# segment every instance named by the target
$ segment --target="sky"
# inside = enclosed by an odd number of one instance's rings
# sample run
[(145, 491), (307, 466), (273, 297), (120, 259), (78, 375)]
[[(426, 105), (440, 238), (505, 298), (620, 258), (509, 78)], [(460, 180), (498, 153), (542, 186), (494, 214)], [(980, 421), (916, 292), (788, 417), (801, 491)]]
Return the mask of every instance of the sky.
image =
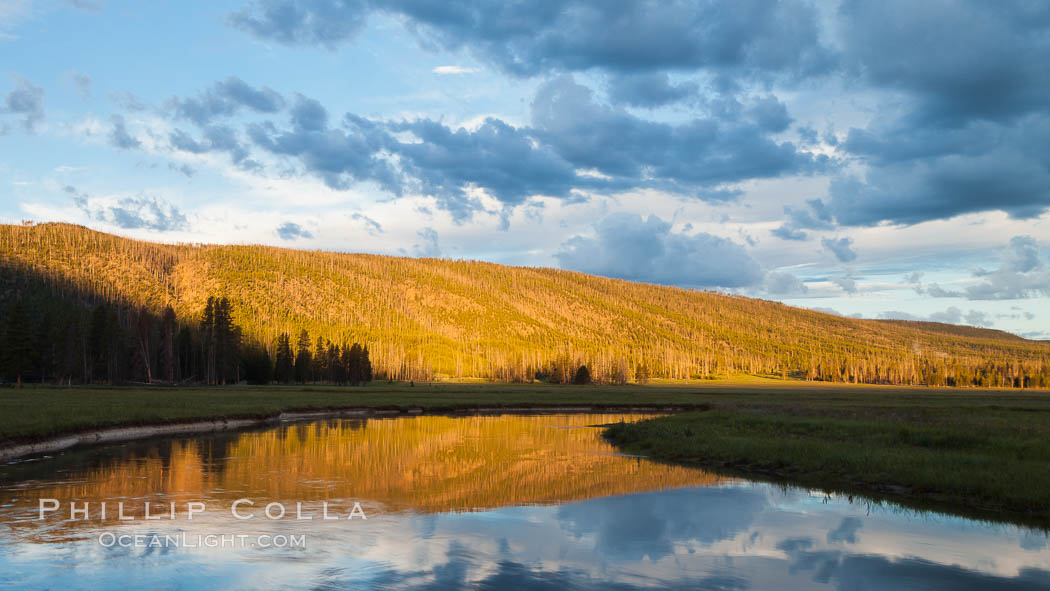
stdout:
[(695, 1), (413, 0), (249, 0), (198, 2), (119, 2), (115, 0), (0, 0), (0, 223), (62, 221), (154, 241), (254, 244), (411, 256), (477, 259), (515, 265), (557, 267), (613, 277), (758, 297), (849, 316), (929, 320), (996, 328), (1031, 338), (1050, 339), (1050, 3), (1041, 0)]

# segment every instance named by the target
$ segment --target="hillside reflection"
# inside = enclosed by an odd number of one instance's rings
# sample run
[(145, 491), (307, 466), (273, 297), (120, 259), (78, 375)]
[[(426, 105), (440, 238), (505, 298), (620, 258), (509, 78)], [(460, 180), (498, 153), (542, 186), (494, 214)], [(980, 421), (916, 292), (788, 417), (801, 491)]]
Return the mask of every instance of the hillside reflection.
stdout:
[[(19, 502), (0, 509), (4, 512), (19, 511), (21, 518), (3, 520), (31, 527), (41, 522), (26, 519), (26, 510), (36, 510), (36, 498), (59, 499), (68, 518), (68, 503), (91, 503), (91, 525), (98, 526), (97, 507), (103, 500), (111, 503), (107, 521), (117, 521), (112, 505), (121, 500), (126, 502), (125, 516), (143, 517), (143, 499), (165, 506), (174, 501), (181, 513), (189, 501), (216, 501), (219, 506), (246, 496), (256, 501), (315, 504), (360, 501), (369, 507), (369, 513), (403, 511), (421, 512), (474, 511), (513, 505), (552, 504), (598, 497), (687, 486), (714, 485), (721, 479), (699, 470), (665, 465), (617, 455), (593, 425), (644, 418), (640, 415), (514, 415), (461, 417), (427, 416), (393, 419), (340, 419), (282, 426), (261, 431), (214, 437), (159, 441), (76, 452), (45, 461), (0, 467), (0, 488), (18, 487), (30, 507)], [(75, 528), (84, 522), (67, 522), (62, 526)]]

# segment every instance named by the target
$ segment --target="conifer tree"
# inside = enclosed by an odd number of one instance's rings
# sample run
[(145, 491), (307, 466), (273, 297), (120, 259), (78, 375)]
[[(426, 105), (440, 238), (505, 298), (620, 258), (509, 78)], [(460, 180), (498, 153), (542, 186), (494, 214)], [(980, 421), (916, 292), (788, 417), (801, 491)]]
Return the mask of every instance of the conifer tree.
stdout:
[(2, 359), (3, 372), (7, 378), (17, 383), (20, 388), (24, 379), (33, 373), (32, 356), (33, 352), (30, 331), (29, 320), (25, 309), (20, 301), (16, 300), (8, 311), (8, 316), (4, 335)]
[(311, 343), (307, 330), (302, 330), (297, 341), (297, 348), (294, 365), (294, 373), (295, 381), (301, 384), (311, 380), (312, 358), (310, 349)]
[(294, 378), (294, 361), (290, 343), (290, 339), (287, 333), (282, 333), (278, 338), (276, 346), (274, 375), (274, 379), (281, 383), (291, 383)]

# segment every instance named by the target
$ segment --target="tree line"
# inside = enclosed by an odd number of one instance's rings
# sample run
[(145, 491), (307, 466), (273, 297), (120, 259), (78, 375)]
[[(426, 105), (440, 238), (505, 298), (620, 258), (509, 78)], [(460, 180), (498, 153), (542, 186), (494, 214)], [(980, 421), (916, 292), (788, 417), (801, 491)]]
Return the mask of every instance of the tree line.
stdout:
[[(293, 371), (300, 351), (310, 351), (310, 372), (302, 363), (298, 379), (338, 382), (353, 356), (344, 344), (368, 343), (369, 362), (380, 379), (415, 380), (478, 378), (502, 382), (570, 382), (584, 364), (593, 382), (614, 384), (659, 379), (686, 380), (717, 378), (742, 373), (801, 380), (911, 385), (1050, 387), (1050, 345), (984, 329), (943, 325), (844, 318), (751, 298), (622, 281), (551, 269), (510, 267), (480, 262), (301, 251), (257, 246), (174, 245), (135, 241), (60, 223), (29, 226), (0, 226), (0, 314), (16, 298), (32, 308), (34, 333), (48, 297), (86, 309), (69, 346), (61, 312), (50, 317), (57, 356), (89, 361), (76, 372), (93, 380), (112, 372), (118, 380), (228, 383), (256, 377), (271, 365), (271, 380), (289, 380), (285, 353), (277, 372), (277, 344), (287, 336)], [(199, 327), (210, 294), (228, 296), (240, 329), (236, 363), (229, 360), (220, 310), (217, 333)], [(105, 322), (92, 335), (90, 317), (97, 302), (105, 302), (125, 332), (110, 345)], [(178, 321), (171, 338), (141, 339), (144, 328), (162, 335), (169, 305)], [(118, 349), (112, 368), (92, 363), (99, 346)], [(329, 338), (339, 351), (315, 344), (317, 334)], [(303, 330), (313, 337), (309, 349), (298, 342)], [(40, 289), (28, 292), (20, 277), (29, 277)], [(263, 363), (256, 349), (264, 350), (270, 361)]]
[(220, 385), (244, 382), (259, 384), (321, 383), (359, 386), (375, 379), (367, 347), (357, 343), (341, 346), (319, 337), (313, 346), (306, 330), (301, 331), (294, 349), (287, 334), (281, 334), (270, 347), (247, 341), (235, 321), (230, 299), (210, 297), (196, 325), (179, 324), (172, 306), (158, 315), (138, 306), (97, 303), (85, 314), (75, 309), (59, 308), (45, 298), (27, 302), (20, 298), (8, 305), (0, 331), (0, 376), (6, 383), (109, 384), (197, 384)]

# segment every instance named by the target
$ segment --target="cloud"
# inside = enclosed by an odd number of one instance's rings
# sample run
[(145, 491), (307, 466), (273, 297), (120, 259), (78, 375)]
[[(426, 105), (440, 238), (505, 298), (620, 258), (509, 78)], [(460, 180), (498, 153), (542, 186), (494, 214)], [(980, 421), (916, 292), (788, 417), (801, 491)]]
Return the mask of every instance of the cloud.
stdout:
[(889, 311), (878, 314), (878, 318), (914, 321), (924, 321), (958, 325), (965, 323), (966, 325), (987, 327), (993, 324), (987, 313), (972, 309), (968, 312), (964, 313), (960, 308), (952, 306), (942, 311), (932, 313), (926, 316), (921, 316), (901, 311)]
[(418, 182), (418, 191), (438, 198), (439, 205), (459, 220), (467, 219), (480, 206), (467, 192), (468, 187), (481, 187), (505, 205), (520, 205), (533, 195), (567, 197), (574, 186), (588, 184), (577, 177), (572, 165), (561, 157), (550, 147), (537, 143), (527, 129), (516, 128), (498, 119), (488, 118), (476, 130), (452, 129), (440, 123), (425, 119), (394, 125), (393, 130), (410, 132), (421, 141), (391, 144), (391, 150), (398, 155), (404, 172)]
[(329, 128), (323, 125), (328, 118), (315, 109), (316, 105), (302, 101), (297, 104), (290, 129), (279, 129), (273, 122), (255, 123), (248, 125), (248, 135), (254, 145), (274, 155), (297, 158), (308, 171), (318, 176), (331, 188), (341, 190), (349, 188), (354, 182), (373, 181), (381, 188), (398, 196), (403, 192), (403, 176), (382, 152), (393, 145), (394, 140), (382, 125), (356, 116), (346, 115), (342, 129)]
[(254, 0), (228, 17), (232, 25), (253, 34), (262, 39), (289, 45), (319, 45), (330, 49), (356, 35), (365, 23), (369, 10), (368, 2), (353, 0)]
[(846, 274), (842, 276), (839, 276), (830, 278), (829, 281), (836, 285), (846, 293), (849, 294), (855, 294), (858, 290), (856, 280)]
[(854, 260), (858, 257), (856, 253), (852, 248), (853, 239), (846, 237), (835, 239), (825, 238), (821, 240), (821, 244), (825, 250), (831, 251), (840, 262), (849, 262)]
[(413, 251), (416, 257), (421, 257), (435, 258), (441, 256), (441, 249), (439, 243), (439, 236), (437, 231), (430, 227), (425, 227), (417, 232), (417, 236), (421, 239), (421, 243), (413, 244)]
[(784, 206), (783, 210), (788, 219), (781, 226), (771, 231), (773, 235), (785, 240), (791, 240), (802, 241), (808, 239), (808, 235), (804, 230), (825, 230), (834, 228), (832, 215), (821, 199), (807, 200), (805, 208), (794, 208), (790, 206)]
[(370, 12), (381, 12), (402, 20), (424, 46), (435, 46), (454, 51), (465, 48), (479, 58), (514, 76), (532, 76), (554, 71), (580, 71), (598, 68), (618, 72), (636, 72), (660, 69), (708, 69), (740, 75), (767, 75), (798, 76), (825, 71), (833, 64), (832, 52), (821, 43), (817, 12), (809, 3), (793, 0), (780, 1), (774, 5), (755, 0), (733, 2), (653, 1), (618, 3), (596, 0), (573, 3), (536, 2), (525, 0), (490, 0), (479, 2), (455, 2), (441, 11), (426, 3), (407, 1), (384, 2), (360, 0), (255, 0), (230, 16), (231, 24), (262, 39), (289, 45), (317, 45), (331, 49), (354, 38), (362, 29)]
[(1018, 219), (1032, 218), (1050, 209), (1050, 152), (1047, 148), (1050, 131), (1050, 104), (1044, 99), (1050, 92), (1050, 38), (1046, 34), (1050, 8), (1040, 3), (932, 2), (913, 3), (897, 0), (883, 3), (845, 2), (840, 13), (844, 44), (842, 62), (848, 73), (873, 92), (890, 93), (893, 107), (882, 108), (867, 127), (851, 129), (842, 148), (868, 168), (862, 175), (837, 177), (831, 186), (829, 206), (841, 224), (874, 225), (885, 221), (908, 225), (975, 212), (1001, 210)]
[(91, 219), (112, 224), (125, 229), (145, 229), (164, 232), (184, 230), (188, 229), (188, 220), (184, 213), (174, 205), (156, 197), (144, 195), (114, 199), (108, 198), (91, 198), (70, 185), (63, 189), (73, 196), (74, 204)]
[(975, 271), (974, 275), (983, 279), (980, 283), (965, 287), (965, 296), (971, 300), (995, 300), (1018, 299), (1031, 297), (1050, 296), (1050, 269), (1040, 255), (1038, 242), (1032, 236), (1014, 236), (1010, 241), (1003, 253), (1001, 266), (997, 269), (990, 271), (979, 269)]
[(375, 220), (361, 213), (355, 213), (350, 216), (352, 220), (359, 221), (363, 224), (368, 234), (374, 236), (384, 233), (382, 226)]
[(111, 129), (108, 138), (110, 144), (120, 149), (130, 149), (137, 148), (141, 145), (140, 141), (129, 134), (126, 128), (124, 117), (119, 114), (115, 114), (110, 117)]
[(595, 223), (595, 237), (574, 236), (561, 245), (561, 250), (555, 255), (561, 267), (588, 273), (631, 280), (673, 285), (700, 287), (744, 287), (759, 284), (765, 276), (761, 268), (742, 246), (730, 240), (704, 233), (692, 235), (673, 233), (670, 225), (653, 214), (646, 219), (636, 214), (614, 213)]
[(453, 65), (445, 65), (441, 66), (438, 66), (432, 69), (432, 72), (439, 75), (460, 75), (477, 73), (478, 69), (476, 68)]
[(205, 126), (217, 117), (229, 117), (243, 107), (258, 113), (271, 114), (281, 110), (285, 103), (282, 96), (268, 87), (253, 88), (239, 78), (231, 76), (225, 80), (216, 83), (197, 96), (181, 100), (175, 97), (169, 100), (169, 105), (176, 117), (191, 121), (199, 126)]
[(793, 274), (785, 272), (771, 272), (766, 275), (764, 283), (764, 288), (766, 292), (773, 295), (788, 296), (804, 295), (809, 291), (807, 286)]
[(278, 236), (283, 240), (288, 241), (296, 240), (301, 238), (308, 239), (313, 238), (313, 234), (298, 224), (291, 222), (283, 222), (275, 231)]
[(170, 147), (174, 150), (198, 154), (213, 152), (220, 152), (229, 154), (233, 163), (246, 170), (255, 170), (261, 167), (259, 163), (249, 157), (250, 153), (249, 147), (240, 141), (238, 134), (233, 128), (225, 125), (210, 125), (202, 128), (202, 135), (200, 139), (195, 139), (186, 132), (177, 128), (169, 134)]
[(532, 122), (537, 136), (577, 168), (594, 170), (627, 186), (650, 186), (703, 198), (725, 194), (697, 190), (745, 180), (811, 172), (828, 166), (827, 158), (798, 151), (792, 142), (777, 142), (770, 137), (772, 131), (750, 117), (699, 118), (677, 125), (641, 119), (624, 111), (597, 103), (590, 89), (578, 84), (568, 75), (546, 82), (538, 91), (532, 106)]
[(27, 132), (33, 132), (36, 126), (44, 117), (43, 105), (45, 94), (42, 88), (35, 86), (25, 78), (15, 74), (16, 87), (5, 96), (2, 111), (21, 116), (21, 122), (23, 129)]
[(76, 70), (72, 70), (67, 73), (68, 78), (76, 88), (84, 101), (90, 101), (92, 97), (92, 80), (90, 76)]
[(699, 88), (697, 84), (688, 82), (673, 86), (666, 71), (639, 74), (614, 76), (611, 80), (609, 86), (609, 98), (614, 103), (640, 107), (654, 108), (682, 101), (699, 94)]

